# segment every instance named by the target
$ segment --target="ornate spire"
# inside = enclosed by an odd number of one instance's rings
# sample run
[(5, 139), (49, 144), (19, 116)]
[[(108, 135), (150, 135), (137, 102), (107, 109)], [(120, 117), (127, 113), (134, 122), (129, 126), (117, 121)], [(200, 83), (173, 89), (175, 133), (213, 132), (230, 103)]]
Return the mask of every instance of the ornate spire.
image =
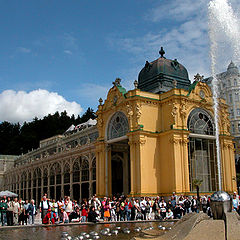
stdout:
[(135, 79), (134, 84), (135, 89), (139, 88), (138, 87), (138, 81), (136, 80)]
[(166, 58), (164, 57), (165, 51), (164, 52), (163, 48), (162, 46), (159, 52), (159, 53), (161, 56), (161, 58)]
[(121, 79), (120, 78), (116, 78), (114, 82), (112, 82), (113, 85), (119, 87), (121, 86), (120, 82), (121, 84)]
[(203, 74), (202, 76), (198, 73), (194, 76), (194, 80), (199, 82), (203, 81), (204, 78)]

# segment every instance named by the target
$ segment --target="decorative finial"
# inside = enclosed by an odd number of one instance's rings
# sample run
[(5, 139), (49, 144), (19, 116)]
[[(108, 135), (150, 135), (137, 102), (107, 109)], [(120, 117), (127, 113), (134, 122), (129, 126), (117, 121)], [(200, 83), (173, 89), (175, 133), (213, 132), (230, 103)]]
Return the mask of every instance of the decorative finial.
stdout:
[(138, 81), (136, 80), (135, 79), (134, 84), (135, 89), (139, 88), (138, 87)]
[(204, 79), (204, 78), (203, 74), (202, 76), (198, 73), (194, 76), (194, 80), (200, 82)]
[(177, 82), (174, 78), (173, 83), (174, 88), (178, 87), (177, 86)]
[(99, 102), (100, 106), (102, 106), (103, 100), (102, 98), (99, 98)]
[(161, 56), (161, 58), (166, 58), (164, 57), (165, 51), (164, 52), (163, 48), (162, 46), (159, 52), (159, 53)]
[(121, 86), (120, 81), (121, 83), (121, 79), (120, 78), (116, 78), (114, 82), (113, 83), (114, 86)]

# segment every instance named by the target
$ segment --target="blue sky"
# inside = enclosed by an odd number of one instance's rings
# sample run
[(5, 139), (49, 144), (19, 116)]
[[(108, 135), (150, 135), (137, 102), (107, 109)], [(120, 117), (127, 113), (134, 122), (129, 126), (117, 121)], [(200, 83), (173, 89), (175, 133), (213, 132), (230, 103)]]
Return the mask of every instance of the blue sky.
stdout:
[[(48, 0), (34, 1), (20, 0), (0, 0), (0, 122), (5, 120), (13, 122), (31, 120), (36, 116), (41, 117), (51, 112), (60, 111), (65, 108), (71, 114), (82, 114), (87, 107), (92, 107), (95, 111), (100, 97), (105, 98), (107, 91), (116, 77), (121, 77), (122, 85), (130, 89), (139, 72), (144, 65), (146, 60), (151, 61), (157, 58), (159, 49), (162, 45), (166, 52), (166, 58), (176, 59), (188, 69), (191, 80), (196, 72), (209, 77), (210, 69), (208, 52), (209, 50), (207, 12), (208, 0), (167, 0), (125, 0), (119, 1), (101, 0), (70, 0), (66, 1)], [(219, 70), (223, 71), (232, 57), (226, 55)], [(237, 0), (230, 1), (234, 7), (238, 7)]]

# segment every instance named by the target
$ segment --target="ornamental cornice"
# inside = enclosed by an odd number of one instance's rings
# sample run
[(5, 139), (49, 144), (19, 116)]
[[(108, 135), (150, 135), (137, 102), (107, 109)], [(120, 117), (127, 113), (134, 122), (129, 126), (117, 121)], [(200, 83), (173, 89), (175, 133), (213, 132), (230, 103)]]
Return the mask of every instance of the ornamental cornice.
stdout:
[(178, 145), (177, 144), (183, 145), (187, 145), (189, 141), (187, 138), (181, 139), (183, 138), (172, 138), (168, 141), (172, 144)]
[(172, 144), (179, 144), (179, 139), (173, 138), (172, 138), (168, 141)]

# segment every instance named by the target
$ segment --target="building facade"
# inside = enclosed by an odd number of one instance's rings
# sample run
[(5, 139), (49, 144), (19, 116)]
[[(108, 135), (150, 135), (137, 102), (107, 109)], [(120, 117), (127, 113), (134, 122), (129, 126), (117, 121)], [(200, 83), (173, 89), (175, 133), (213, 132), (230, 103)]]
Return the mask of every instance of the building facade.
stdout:
[[(163, 50), (160, 50), (160, 58), (152, 62), (147, 62), (139, 74), (138, 81), (134, 82), (135, 89), (128, 91), (121, 85), (121, 79), (116, 79), (105, 100), (100, 99), (97, 114), (97, 124), (82, 129), (41, 141), (39, 148), (19, 157), (15, 162), (15, 166), (4, 174), (5, 188), (18, 193), (22, 198), (34, 198), (38, 200), (46, 192), (50, 197), (57, 199), (65, 195), (69, 195), (76, 200), (91, 196), (96, 192), (99, 197), (123, 194), (136, 197), (141, 196), (171, 195), (173, 191), (177, 194), (192, 194), (195, 190), (193, 183), (195, 179), (202, 179), (202, 184), (199, 190), (205, 194), (219, 190), (215, 129), (212, 94), (210, 87), (205, 83), (200, 81), (190, 82), (187, 70), (176, 60), (165, 59)], [(230, 132), (230, 124), (228, 116), (228, 107), (224, 99), (220, 100), (220, 119), (219, 123), (221, 151), (221, 181), (222, 189), (230, 193), (236, 190), (236, 176), (233, 141)]]
[(37, 203), (39, 202), (44, 193), (47, 193), (50, 198), (60, 199), (61, 197), (68, 196), (78, 201), (96, 193), (96, 167), (95, 148), (94, 143), (98, 136), (98, 132), (96, 126), (86, 125), (78, 129), (65, 134), (46, 139), (40, 142), (39, 148), (31, 151), (17, 158), (14, 163), (14, 166), (6, 171), (4, 177), (4, 188), (17, 193), (22, 199), (36, 199)]
[[(235, 153), (235, 158), (236, 162), (240, 163), (240, 75), (238, 67), (232, 62), (228, 65), (227, 71), (224, 72), (217, 75), (217, 78), (219, 82), (219, 96), (224, 99), (225, 99), (229, 107), (230, 119), (230, 131), (233, 137), (234, 137)], [(205, 80), (211, 87), (211, 85), (212, 77)]]
[(0, 191), (3, 190), (4, 190), (4, 175), (8, 170), (13, 168), (14, 166), (15, 160), (16, 160), (18, 156), (8, 155), (0, 155)]

